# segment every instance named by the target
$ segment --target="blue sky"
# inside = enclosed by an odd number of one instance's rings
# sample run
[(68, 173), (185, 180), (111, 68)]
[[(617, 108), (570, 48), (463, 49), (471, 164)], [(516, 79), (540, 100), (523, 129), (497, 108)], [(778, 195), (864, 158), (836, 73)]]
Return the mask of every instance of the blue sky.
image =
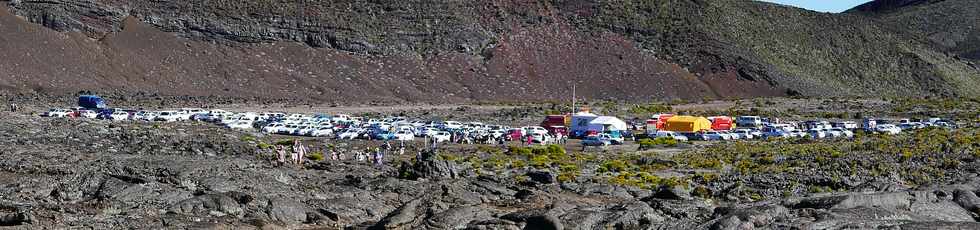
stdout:
[(867, 2), (870, 2), (870, 0), (761, 0), (763, 1), (777, 3), (781, 4), (794, 6), (807, 9), (824, 12), (841, 12)]

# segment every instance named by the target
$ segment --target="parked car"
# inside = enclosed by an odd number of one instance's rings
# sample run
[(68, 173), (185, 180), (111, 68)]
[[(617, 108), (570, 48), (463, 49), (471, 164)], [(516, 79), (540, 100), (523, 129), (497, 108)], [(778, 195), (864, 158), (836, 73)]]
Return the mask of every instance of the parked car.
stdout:
[(841, 128), (849, 130), (854, 130), (859, 128), (859, 126), (857, 123), (850, 121), (844, 121), (840, 122), (836, 122), (832, 123), (832, 126), (836, 128)]
[(79, 117), (94, 119), (97, 117), (98, 113), (94, 111), (90, 110), (80, 110), (78, 111)]
[(654, 137), (657, 138), (671, 138), (678, 141), (688, 141), (689, 139), (685, 136), (675, 132), (671, 131), (657, 131)]
[(875, 128), (875, 132), (887, 134), (894, 135), (900, 134), (902, 131), (900, 128), (894, 125), (890, 124), (880, 124)]
[(792, 137), (792, 134), (780, 128), (772, 127), (766, 127), (762, 129), (762, 136), (765, 138), (787, 138)]
[(602, 138), (608, 139), (612, 144), (617, 145), (621, 145), (625, 143), (625, 140), (623, 136), (621, 135), (614, 135), (607, 133), (603, 133), (598, 135)]
[(262, 128), (262, 132), (267, 133), (278, 133), (279, 131), (279, 129), (283, 128), (286, 126), (282, 123), (272, 123), (267, 125)]
[(395, 137), (394, 133), (387, 131), (378, 131), (373, 133), (372, 139), (381, 140), (393, 140), (396, 138)]
[(451, 135), (449, 132), (443, 131), (438, 131), (430, 137), (436, 140), (436, 142), (447, 142), (451, 141)]
[(337, 135), (337, 139), (346, 140), (353, 140), (360, 136), (360, 132), (358, 130), (354, 129), (349, 129)]
[(129, 120), (130, 118), (130, 113), (124, 111), (118, 110), (117, 110), (110, 115), (110, 119), (113, 120), (120, 121)]
[(410, 141), (414, 140), (415, 137), (414, 133), (408, 130), (400, 130), (394, 134), (394, 138), (395, 140), (406, 141)]
[(807, 131), (807, 135), (815, 139), (823, 139), (828, 137), (828, 133), (826, 132), (822, 129), (811, 129)]
[(829, 135), (834, 138), (852, 138), (854, 134), (853, 133), (853, 132), (845, 128), (841, 127), (837, 127), (827, 130)]
[(737, 139), (743, 139), (747, 140), (751, 139), (762, 138), (763, 134), (759, 130), (753, 129), (736, 129), (736, 130), (732, 132), (731, 131), (732, 135), (737, 135)]
[(148, 112), (150, 111), (146, 112), (141, 116), (140, 120), (145, 121), (154, 121), (157, 115), (159, 114), (156, 112)]
[(181, 121), (181, 115), (176, 111), (161, 111), (154, 119), (154, 121), (173, 122), (177, 121)]
[(918, 129), (923, 128), (926, 126), (921, 123), (917, 122), (904, 122), (906, 123), (901, 123), (897, 125), (901, 130), (905, 131)]
[(603, 147), (607, 146), (612, 145), (612, 143), (609, 139), (603, 138), (600, 136), (589, 136), (584, 139), (581, 143), (584, 146), (594, 146)]
[(294, 132), (293, 135), (302, 136), (311, 136), (313, 132), (319, 129), (315, 126), (307, 124), (308, 125), (302, 125), (297, 128)]
[(736, 125), (740, 127), (761, 127), (763, 124), (762, 118), (758, 116), (741, 116), (736, 118)]
[(42, 117), (68, 117), (71, 112), (72, 114), (72, 111), (67, 109), (50, 109), (50, 110), (41, 114)]
[(443, 130), (454, 130), (462, 128), (462, 123), (454, 121), (446, 121), (440, 125), (440, 128)]
[(731, 140), (732, 138), (731, 136), (725, 133), (720, 132), (716, 131), (706, 131), (700, 134), (700, 139), (703, 140), (707, 141), (724, 140)]
[(538, 133), (533, 133), (531, 134), (532, 138), (532, 142), (535, 143), (537, 143), (546, 144), (551, 142), (552, 140), (549, 135)]
[(310, 132), (310, 136), (317, 137), (328, 137), (333, 136), (334, 132), (332, 125), (331, 127), (322, 126), (314, 130), (311, 134)]
[(537, 126), (527, 126), (521, 128), (525, 134), (533, 135), (535, 134), (539, 134), (544, 135), (548, 133), (548, 130), (543, 127)]
[(253, 123), (249, 121), (238, 121), (228, 124), (228, 127), (232, 129), (248, 130), (253, 128)]
[(295, 132), (297, 131), (300, 126), (296, 124), (286, 124), (285, 126), (280, 128), (277, 133), (277, 134), (286, 135), (291, 135)]

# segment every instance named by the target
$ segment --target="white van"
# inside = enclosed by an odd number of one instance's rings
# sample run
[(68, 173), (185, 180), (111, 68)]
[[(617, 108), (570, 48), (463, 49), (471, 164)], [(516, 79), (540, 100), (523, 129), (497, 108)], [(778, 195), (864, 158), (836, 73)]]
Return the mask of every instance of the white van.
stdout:
[(657, 131), (655, 137), (658, 138), (664, 137), (669, 138), (671, 138), (678, 141), (688, 141), (687, 137), (678, 133), (671, 131)]

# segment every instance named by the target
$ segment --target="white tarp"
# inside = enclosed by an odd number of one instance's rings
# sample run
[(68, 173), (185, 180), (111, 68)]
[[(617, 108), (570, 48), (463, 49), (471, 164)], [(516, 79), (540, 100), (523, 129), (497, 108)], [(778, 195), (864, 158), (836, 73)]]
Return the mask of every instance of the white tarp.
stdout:
[(590, 121), (587, 129), (589, 130), (602, 132), (603, 131), (623, 131), (627, 130), (627, 124), (623, 121), (615, 117), (609, 116), (600, 116)]

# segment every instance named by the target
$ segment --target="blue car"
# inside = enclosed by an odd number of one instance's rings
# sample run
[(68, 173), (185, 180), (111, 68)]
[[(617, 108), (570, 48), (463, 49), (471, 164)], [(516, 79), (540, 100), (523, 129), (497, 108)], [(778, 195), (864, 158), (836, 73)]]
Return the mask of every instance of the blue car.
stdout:
[(373, 139), (382, 140), (394, 140), (395, 138), (395, 137), (394, 133), (386, 131), (382, 132), (378, 132), (374, 134)]

